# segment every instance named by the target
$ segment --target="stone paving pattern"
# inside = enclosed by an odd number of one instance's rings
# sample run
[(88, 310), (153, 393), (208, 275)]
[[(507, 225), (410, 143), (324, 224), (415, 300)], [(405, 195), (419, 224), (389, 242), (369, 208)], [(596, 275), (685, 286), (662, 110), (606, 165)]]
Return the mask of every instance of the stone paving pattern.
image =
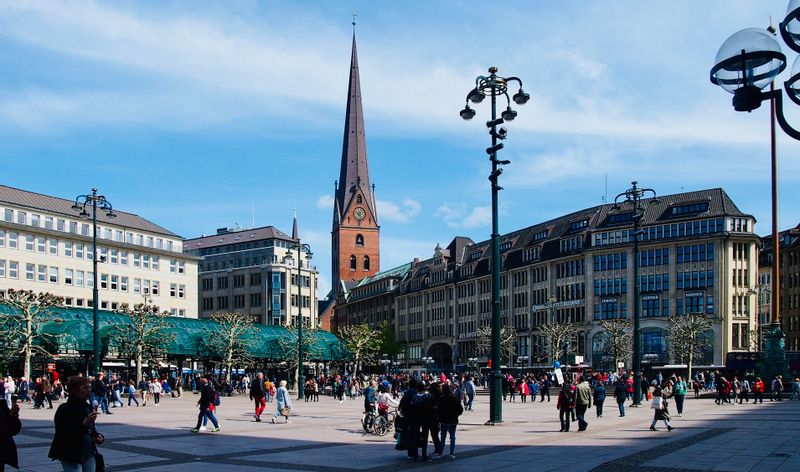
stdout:
[[(604, 418), (595, 418), (594, 407), (586, 414), (590, 424), (587, 432), (577, 432), (577, 422), (570, 433), (560, 433), (555, 402), (504, 403), (504, 423), (500, 426), (483, 426), (488, 417), (488, 395), (478, 395), (474, 412), (464, 412), (458, 430), (455, 462), (445, 459), (424, 463), (408, 462), (403, 451), (395, 451), (392, 436), (380, 437), (365, 434), (360, 425), (361, 399), (341, 403), (325, 396), (317, 404), (295, 400), (291, 424), (271, 424), (270, 419), (274, 403), (269, 404), (262, 423), (253, 422), (251, 403), (243, 396), (223, 399), (218, 414), (223, 431), (191, 434), (197, 415), (196, 396), (190, 393), (180, 399), (164, 398), (159, 406), (114, 408), (113, 415), (101, 415), (96, 425), (108, 440), (101, 449), (110, 471), (195, 471), (199, 468), (243, 472), (269, 470), (283, 471), (386, 472), (416, 468), (443, 470), (512, 470), (524, 465), (540, 471), (559, 470), (605, 472), (630, 471), (670, 472), (706, 470), (740, 472), (800, 471), (800, 441), (796, 440), (800, 401), (716, 406), (711, 399), (687, 399), (685, 417), (673, 419), (673, 432), (648, 430), (653, 410), (628, 408), (624, 418), (619, 417), (613, 398), (606, 402)], [(55, 410), (33, 410), (27, 405), (22, 408), (23, 431), (15, 438), (19, 448), (21, 471), (61, 471), (60, 465), (46, 458), (53, 432), (52, 417)]]

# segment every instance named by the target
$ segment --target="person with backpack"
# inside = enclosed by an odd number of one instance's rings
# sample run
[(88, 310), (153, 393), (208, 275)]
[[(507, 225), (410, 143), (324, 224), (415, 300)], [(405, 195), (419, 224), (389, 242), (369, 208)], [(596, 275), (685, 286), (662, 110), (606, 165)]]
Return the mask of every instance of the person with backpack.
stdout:
[(255, 410), (254, 417), (256, 422), (262, 422), (260, 417), (266, 407), (266, 403), (265, 399), (266, 395), (263, 373), (259, 372), (252, 383), (250, 384), (249, 395), (250, 400), (255, 402)]
[(455, 459), (456, 431), (458, 424), (458, 418), (464, 411), (460, 401), (451, 393), (450, 385), (444, 383), (442, 397), (440, 398), (437, 412), (439, 421), (440, 433), (440, 439), (437, 452), (435, 451), (436, 456), (442, 456), (447, 435), (449, 434), (450, 440), (449, 459)]
[(191, 430), (194, 433), (198, 433), (201, 427), (201, 423), (205, 417), (206, 418), (210, 419), (214, 427), (211, 432), (216, 432), (220, 431), (219, 424), (213, 412), (210, 408), (212, 404), (219, 402), (218, 396), (214, 389), (209, 383), (208, 379), (203, 377), (199, 379), (200, 387), (200, 398), (197, 403), (199, 410), (196, 427)]
[(596, 415), (599, 419), (603, 417), (603, 406), (606, 395), (606, 391), (602, 381), (597, 381), (595, 385), (593, 392), (594, 401), (596, 408)]
[(560, 432), (567, 432), (569, 431), (571, 415), (575, 407), (575, 397), (569, 384), (564, 383), (558, 397), (556, 406), (559, 411), (559, 417), (561, 425)]

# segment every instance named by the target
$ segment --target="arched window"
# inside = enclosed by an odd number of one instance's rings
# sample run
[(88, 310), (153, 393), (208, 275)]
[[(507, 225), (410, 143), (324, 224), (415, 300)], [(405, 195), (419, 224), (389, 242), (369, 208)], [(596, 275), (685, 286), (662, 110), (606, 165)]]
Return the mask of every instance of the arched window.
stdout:
[(357, 203), (360, 204), (362, 203), (362, 197), (361, 195), (357, 195)]
[(355, 255), (351, 255), (350, 260), (350, 270), (355, 271), (356, 269), (357, 262), (356, 261), (356, 257)]
[(364, 260), (363, 262), (365, 272), (370, 270), (370, 260), (369, 256), (364, 256)]
[(363, 247), (364, 245), (364, 239), (363, 235), (359, 234), (356, 235), (355, 243), (357, 247)]

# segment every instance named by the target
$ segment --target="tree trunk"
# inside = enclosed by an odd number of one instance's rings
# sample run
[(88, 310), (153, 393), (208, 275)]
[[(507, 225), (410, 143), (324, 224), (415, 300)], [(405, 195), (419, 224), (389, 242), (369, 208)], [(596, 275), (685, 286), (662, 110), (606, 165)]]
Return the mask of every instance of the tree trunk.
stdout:
[(231, 379), (232, 357), (232, 351), (229, 349), (226, 355), (226, 380), (229, 384), (231, 380)]
[(689, 385), (692, 381), (692, 370), (693, 354), (691, 349), (688, 355), (688, 360), (687, 364), (688, 370), (688, 375), (686, 381)]
[(139, 383), (142, 379), (142, 361), (141, 346), (137, 346), (135, 357), (136, 376), (136, 380), (137, 388)]
[(26, 313), (25, 334), (24, 359), (24, 374), (27, 380), (31, 378), (32, 344), (32, 321), (30, 313)]

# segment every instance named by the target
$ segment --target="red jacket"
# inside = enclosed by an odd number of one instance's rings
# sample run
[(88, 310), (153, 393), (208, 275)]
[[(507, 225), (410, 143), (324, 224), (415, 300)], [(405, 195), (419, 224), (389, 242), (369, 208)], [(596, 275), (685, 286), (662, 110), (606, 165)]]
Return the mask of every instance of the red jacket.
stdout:
[(758, 381), (753, 383), (753, 391), (756, 393), (763, 393), (765, 388), (763, 381)]

